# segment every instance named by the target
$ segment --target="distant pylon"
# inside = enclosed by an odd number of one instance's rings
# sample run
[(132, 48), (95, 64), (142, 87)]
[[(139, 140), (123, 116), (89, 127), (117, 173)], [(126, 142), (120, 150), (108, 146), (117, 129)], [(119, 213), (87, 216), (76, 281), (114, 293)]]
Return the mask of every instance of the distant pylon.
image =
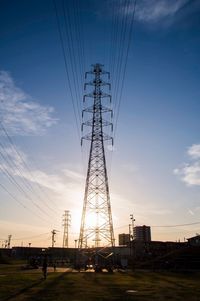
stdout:
[(83, 119), (82, 130), (87, 126), (91, 127), (91, 132), (83, 136), (81, 142), (85, 139), (91, 141), (90, 148), (87, 174), (85, 187), (85, 191), (82, 214), (80, 233), (78, 245), (80, 249), (90, 247), (114, 247), (114, 235), (111, 211), (110, 198), (105, 156), (104, 143), (105, 140), (111, 140), (113, 144), (113, 138), (106, 134), (103, 130), (104, 127), (110, 127), (113, 131), (113, 126), (111, 122), (103, 118), (103, 116), (112, 118), (112, 112), (111, 108), (106, 106), (106, 102), (110, 104), (111, 102), (111, 95), (102, 91), (102, 86), (107, 86), (110, 91), (110, 84), (102, 78), (107, 75), (109, 80), (110, 74), (102, 69), (103, 65), (99, 64), (94, 64), (90, 72), (86, 72), (85, 78), (90, 77), (89, 81), (85, 84), (84, 89), (86, 90), (87, 86), (91, 86), (93, 88), (84, 95), (83, 101), (90, 102), (89, 106), (83, 110), (82, 115)]
[(71, 224), (71, 217), (70, 212), (69, 210), (65, 210), (64, 214), (63, 215), (63, 225), (64, 229), (63, 236), (63, 248), (66, 247), (68, 248), (69, 244), (69, 228)]

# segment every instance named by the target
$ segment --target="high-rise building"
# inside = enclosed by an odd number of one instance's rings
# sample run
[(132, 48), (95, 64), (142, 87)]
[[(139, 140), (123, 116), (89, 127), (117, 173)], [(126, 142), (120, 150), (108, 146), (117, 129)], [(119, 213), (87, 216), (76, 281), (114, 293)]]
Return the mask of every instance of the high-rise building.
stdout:
[(128, 245), (130, 242), (130, 234), (121, 233), (123, 234), (119, 234), (118, 239), (119, 237), (119, 245)]
[(142, 241), (147, 242), (151, 241), (151, 230), (150, 226), (142, 225), (144, 226), (135, 226), (133, 229), (133, 240), (138, 240)]

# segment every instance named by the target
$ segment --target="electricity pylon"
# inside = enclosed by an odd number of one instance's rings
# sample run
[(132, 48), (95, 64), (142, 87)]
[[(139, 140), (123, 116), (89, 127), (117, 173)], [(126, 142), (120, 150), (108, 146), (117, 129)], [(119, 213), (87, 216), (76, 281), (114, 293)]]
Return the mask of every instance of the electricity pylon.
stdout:
[(63, 225), (64, 229), (63, 236), (63, 248), (66, 247), (68, 248), (69, 244), (69, 228), (71, 224), (71, 216), (69, 210), (65, 210), (63, 217)]
[(107, 126), (113, 129), (113, 124), (102, 116), (112, 118), (112, 110), (104, 102), (111, 103), (111, 95), (102, 91), (102, 88), (107, 86), (110, 91), (110, 84), (102, 79), (106, 76), (110, 79), (110, 74), (102, 69), (103, 65), (99, 64), (94, 64), (90, 72), (86, 72), (85, 77), (87, 79), (89, 75), (89, 81), (85, 83), (84, 90), (88, 89), (88, 86), (92, 86), (86, 95), (84, 95), (83, 102), (90, 102), (90, 105), (82, 111), (83, 122), (82, 125), (82, 132), (85, 126), (91, 127), (91, 132), (83, 136), (80, 143), (82, 144), (83, 139), (91, 141), (90, 146), (88, 166), (86, 181), (82, 215), (79, 242), (79, 249), (90, 247), (114, 247), (114, 235), (110, 199), (108, 180), (105, 155), (104, 144), (104, 140), (111, 140), (113, 144), (113, 138), (105, 133), (103, 129)]

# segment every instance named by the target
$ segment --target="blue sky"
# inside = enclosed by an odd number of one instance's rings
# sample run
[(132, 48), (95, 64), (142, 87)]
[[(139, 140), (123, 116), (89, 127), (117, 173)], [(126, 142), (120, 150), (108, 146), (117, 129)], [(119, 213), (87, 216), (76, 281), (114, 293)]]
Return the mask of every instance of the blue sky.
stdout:
[[(2, 242), (11, 233), (14, 246), (22, 243), (26, 246), (31, 239), (33, 245), (43, 244), (50, 245), (50, 231), (55, 228), (60, 231), (57, 235), (57, 246), (62, 242), (62, 215), (65, 210), (70, 210), (72, 215), (71, 238), (71, 246), (78, 237), (83, 198), (88, 146), (80, 147), (80, 113), (82, 106), (83, 71), (90, 71), (90, 65), (97, 62), (104, 64), (106, 70), (111, 72), (112, 94), (113, 98), (115, 138), (113, 152), (106, 144), (113, 219), (116, 239), (119, 232), (128, 232), (129, 214), (134, 213), (137, 225), (146, 224), (152, 226), (152, 238), (156, 240), (175, 240), (187, 238), (199, 232), (199, 224), (179, 227), (159, 227), (167, 225), (186, 224), (200, 222), (200, 125), (199, 121), (200, 105), (200, 39), (199, 35), (200, 23), (199, 19), (200, 7), (199, 1), (178, 0), (174, 1), (160, 0), (138, 1), (129, 45), (129, 32), (135, 2), (130, 0), (128, 9), (124, 6), (127, 1), (66, 1), (65, 6), (70, 15), (65, 25), (62, 1), (55, 1), (67, 54), (66, 60), (71, 82), (67, 78), (53, 1), (14, 1), (11, 6), (6, 0), (0, 2), (0, 102), (1, 131), (1, 150), (7, 160), (0, 156), (1, 172), (0, 178), (3, 185), (12, 195), (0, 188), (0, 238)], [(112, 34), (123, 23), (124, 17), (127, 21), (127, 29), (121, 41), (125, 46), (121, 46), (119, 37), (112, 42)], [(117, 67), (120, 48), (123, 53), (121, 69)], [(22, 189), (16, 186), (5, 173), (15, 179)], [(125, 68), (126, 73), (124, 83), (122, 87), (122, 72)], [(15, 146), (11, 145), (3, 129), (5, 129)], [(125, 67), (125, 52), (128, 51), (127, 65)], [(121, 87), (122, 91), (121, 101), (119, 105)], [(73, 69), (76, 74), (73, 82)], [(67, 32), (63, 31), (67, 24)]]

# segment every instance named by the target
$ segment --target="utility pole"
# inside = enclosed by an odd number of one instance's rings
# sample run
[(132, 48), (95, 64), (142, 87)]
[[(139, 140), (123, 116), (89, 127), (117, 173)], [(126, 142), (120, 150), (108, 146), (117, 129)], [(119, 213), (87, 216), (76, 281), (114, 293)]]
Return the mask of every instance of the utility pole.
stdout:
[(56, 242), (55, 237), (57, 231), (58, 233), (58, 231), (54, 229), (51, 231), (52, 237), (52, 248), (53, 248)]
[(133, 214), (130, 214), (131, 224), (131, 229), (132, 227), (131, 232), (129, 227), (129, 229), (131, 236), (132, 240), (134, 237), (134, 225), (135, 219)]
[(111, 98), (110, 94), (103, 92), (102, 88), (107, 86), (106, 90), (110, 91), (110, 83), (104, 81), (104, 76), (110, 78), (110, 73), (103, 70), (103, 65), (99, 64), (95, 64), (90, 71), (85, 73), (85, 78), (89, 78), (89, 82), (85, 83), (84, 90), (88, 90), (88, 93), (84, 95), (83, 101), (90, 104), (82, 112), (83, 123), (82, 124), (82, 132), (86, 126), (91, 128), (91, 132), (82, 136), (81, 142), (81, 146), (84, 139), (90, 141), (90, 148), (87, 173), (83, 206), (80, 233), (78, 243), (79, 250), (93, 245), (96, 249), (102, 246), (110, 247), (114, 247), (114, 235), (110, 199), (105, 153), (104, 145), (104, 141), (111, 140), (113, 145), (113, 138), (105, 133), (104, 129), (105, 127), (113, 129), (113, 124), (104, 118), (108, 118), (112, 119), (112, 109), (110, 108)]
[(74, 240), (75, 244), (75, 248), (77, 248), (77, 239)]
[(7, 248), (10, 248), (11, 245), (11, 241), (12, 235), (8, 235), (8, 242), (7, 240), (8, 244), (7, 242)]
[(71, 215), (69, 210), (65, 210), (63, 216), (63, 225), (64, 229), (63, 236), (63, 248), (66, 247), (68, 248), (69, 246), (69, 228), (71, 225)]
[(132, 239), (131, 228), (131, 224), (129, 224), (129, 243)]
[(132, 257), (134, 253), (133, 254), (134, 250), (133, 242), (134, 236), (134, 225), (135, 219), (133, 214), (130, 214), (130, 216), (131, 224), (129, 224), (129, 228), (130, 242), (130, 253), (131, 261), (133, 260)]

